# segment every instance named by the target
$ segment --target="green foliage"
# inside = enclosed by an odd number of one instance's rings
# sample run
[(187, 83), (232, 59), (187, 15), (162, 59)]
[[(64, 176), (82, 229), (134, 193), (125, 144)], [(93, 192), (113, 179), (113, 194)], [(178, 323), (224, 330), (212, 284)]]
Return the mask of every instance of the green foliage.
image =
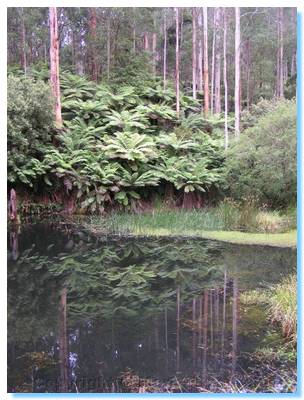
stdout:
[(241, 117), (242, 125), (242, 129), (244, 130), (250, 127), (254, 126), (258, 123), (260, 119), (268, 113), (274, 112), (279, 105), (280, 105), (280, 101), (276, 98), (274, 98), (271, 100), (266, 100), (262, 98), (261, 98), (258, 103), (251, 106), (249, 112), (247, 109), (243, 110)]
[(32, 187), (42, 175), (44, 175), (48, 167), (42, 163), (43, 158), (46, 153), (50, 143), (53, 124), (53, 119), (52, 104), (49, 86), (41, 81), (36, 82), (30, 78), (20, 77), (8, 75), (7, 131), (8, 151), (8, 182), (15, 184), (23, 184)]
[[(149, 197), (149, 188), (160, 188), (167, 183), (173, 184), (177, 191), (192, 192), (202, 192), (219, 183), (223, 159), (222, 152), (222, 140), (203, 133), (194, 122), (187, 128), (187, 117), (177, 122), (175, 107), (175, 93), (169, 86), (164, 90), (157, 80), (146, 81), (147, 85), (143, 87), (102, 83), (97, 85), (83, 77), (74, 75), (67, 71), (61, 72), (62, 110), (65, 127), (51, 138), (52, 114), (49, 87), (39, 79), (44, 78), (45, 67), (41, 66), (41, 75), (38, 68), (30, 73), (36, 80), (9, 76), (9, 182), (18, 182), (26, 187), (36, 185), (40, 182), (49, 192), (60, 191), (73, 202), (75, 209), (81, 212), (101, 213), (115, 207), (136, 209), (136, 204), (143, 198)], [(186, 95), (182, 95), (184, 110), (195, 106), (195, 101)]]
[(133, 162), (146, 162), (157, 157), (155, 150), (155, 146), (153, 140), (146, 135), (141, 135), (137, 133), (125, 132), (117, 132), (113, 138), (105, 138), (105, 145), (100, 145), (101, 149), (105, 152), (106, 156), (110, 158), (127, 160)]
[(297, 278), (295, 272), (280, 282), (280, 284), (274, 285), (271, 289), (269, 299), (269, 312), (272, 320), (280, 323), (282, 327), (282, 331), (283, 335), (289, 339), (295, 344), (297, 339), (296, 328), (297, 330)]
[(295, 74), (287, 79), (284, 89), (284, 97), (288, 99), (292, 99), (296, 97), (297, 76), (297, 75), (298, 74)]
[(295, 101), (283, 101), (277, 104), (272, 112), (267, 113), (261, 117), (255, 126), (244, 131), (240, 137), (231, 147), (228, 152), (226, 160), (226, 184), (230, 192), (235, 198), (240, 199), (245, 196), (253, 195), (258, 198), (261, 202), (265, 202), (271, 206), (276, 207), (286, 206), (290, 204), (295, 204), (296, 200), (296, 105)]
[(114, 110), (105, 118), (106, 124), (105, 128), (114, 128), (115, 130), (119, 129), (124, 130), (144, 130), (147, 126), (148, 120), (139, 112), (133, 112), (126, 110), (121, 111), (120, 113)]
[(163, 158), (163, 162), (158, 168), (163, 174), (165, 180), (174, 184), (175, 188), (178, 190), (182, 189), (186, 193), (196, 191), (204, 192), (213, 184), (217, 184), (220, 179), (220, 171), (214, 168), (211, 170), (208, 169), (208, 159), (197, 160), (193, 158), (178, 156), (180, 157), (173, 156), (169, 158)]
[(93, 82), (88, 80), (84, 77), (72, 74), (68, 72), (64, 72), (60, 74), (60, 83), (62, 95), (65, 100), (78, 99), (83, 100), (87, 100), (92, 98), (96, 90), (96, 86)]

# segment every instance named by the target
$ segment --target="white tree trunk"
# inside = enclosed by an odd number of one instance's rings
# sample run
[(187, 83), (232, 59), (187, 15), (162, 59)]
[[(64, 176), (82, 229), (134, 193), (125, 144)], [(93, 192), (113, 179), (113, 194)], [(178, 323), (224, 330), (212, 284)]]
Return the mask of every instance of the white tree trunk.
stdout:
[(236, 6), (235, 11), (235, 133), (236, 137), (238, 137), (240, 133), (240, 8)]
[(215, 11), (215, 71), (214, 75), (215, 85), (214, 99), (215, 101), (214, 103), (215, 113), (220, 113), (221, 111), (220, 85), (221, 65), (220, 44), (220, 34), (221, 12), (221, 8), (217, 7)]
[(204, 111), (206, 115), (209, 111), (209, 81), (208, 60), (208, 22), (207, 7), (203, 7), (204, 24), (204, 28), (203, 26), (204, 32)]
[(163, 85), (164, 89), (166, 89), (167, 79), (167, 29), (166, 12), (166, 8), (164, 11), (164, 38), (163, 57)]
[(193, 94), (193, 98), (196, 99), (196, 89), (197, 82), (196, 84), (197, 70), (197, 48), (196, 43), (197, 45), (196, 28), (196, 12), (195, 8), (192, 8), (192, 78)]
[(178, 7), (175, 8), (176, 36), (176, 61), (175, 76), (176, 96), (176, 109), (177, 115), (179, 118), (180, 110), (180, 80), (179, 61), (179, 11)]
[(108, 16), (107, 21), (107, 75), (108, 81), (110, 78), (110, 72), (111, 54), (111, 36), (110, 38), (111, 31), (110, 20), (110, 16)]
[(213, 27), (214, 31), (213, 31), (212, 50), (211, 70), (211, 99), (210, 103), (211, 113), (212, 115), (214, 111), (214, 78), (215, 60), (215, 12), (214, 10)]
[(60, 93), (59, 68), (59, 43), (58, 34), (57, 11), (57, 7), (49, 7), (50, 27), (50, 79), (52, 92), (55, 100), (55, 106), (54, 108), (56, 125), (60, 128), (62, 125), (61, 104)]
[(156, 75), (157, 57), (156, 49), (157, 43), (157, 36), (155, 32), (152, 35), (152, 54), (153, 68), (153, 72), (154, 76)]
[(198, 15), (198, 63), (198, 89), (201, 93), (203, 90), (203, 51), (202, 32), (202, 12), (201, 8), (199, 8)]
[(224, 22), (223, 43), (223, 70), (224, 88), (225, 118), (225, 150), (229, 149), (228, 148), (229, 143), (228, 128), (228, 94), (227, 73), (227, 58), (226, 54), (227, 46), (227, 21), (226, 10), (224, 7)]

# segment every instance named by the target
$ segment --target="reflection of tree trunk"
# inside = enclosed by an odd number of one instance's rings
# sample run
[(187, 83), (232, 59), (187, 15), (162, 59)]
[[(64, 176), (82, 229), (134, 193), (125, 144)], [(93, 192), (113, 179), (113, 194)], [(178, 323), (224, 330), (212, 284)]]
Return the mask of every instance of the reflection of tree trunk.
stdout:
[(177, 321), (176, 340), (176, 371), (178, 372), (180, 368), (180, 287), (178, 287), (177, 290)]
[(211, 355), (213, 352), (213, 341), (214, 337), (213, 336), (213, 292), (211, 289), (210, 294), (210, 341)]
[(165, 309), (165, 343), (166, 359), (166, 367), (168, 370), (168, 319), (167, 306)]
[(198, 329), (198, 348), (200, 349), (199, 352), (199, 360), (201, 363), (201, 357), (202, 351), (201, 346), (202, 348), (202, 316), (203, 298), (201, 294), (199, 301), (199, 312)]
[(193, 366), (194, 368), (196, 365), (196, 326), (196, 300), (197, 299), (193, 298), (192, 305), (192, 340), (193, 338), (192, 347)]
[(232, 312), (233, 316), (232, 333), (232, 376), (235, 374), (237, 357), (237, 350), (238, 350), (237, 346), (238, 334), (237, 330), (238, 326), (238, 317), (239, 319), (238, 312), (239, 291), (238, 288), (238, 278), (234, 277), (233, 282), (233, 308)]
[(224, 279), (223, 296), (223, 314), (222, 327), (221, 346), (221, 356), (223, 362), (224, 350), (225, 333), (226, 323), (226, 295), (227, 277), (227, 273), (225, 269), (224, 275)]
[(68, 392), (68, 360), (67, 337), (67, 289), (63, 288), (61, 292), (60, 300), (59, 313), (59, 355), (60, 377), (60, 392)]
[(215, 290), (215, 317), (216, 331), (218, 335), (219, 329), (219, 290), (217, 287)]
[(16, 191), (13, 189), (10, 190), (10, 195), (9, 208), (10, 220), (15, 223), (18, 221), (17, 208), (17, 198)]
[(158, 319), (156, 316), (154, 319), (154, 333), (155, 345), (155, 349), (158, 350), (159, 350), (159, 332)]
[(111, 324), (111, 337), (112, 351), (114, 354), (115, 344), (115, 332), (114, 319), (112, 315)]
[(13, 229), (10, 233), (10, 245), (12, 253), (12, 258), (15, 262), (17, 260), (19, 256), (18, 243), (18, 233), (15, 226)]
[(203, 386), (206, 382), (207, 368), (207, 343), (208, 323), (208, 289), (204, 289), (204, 308), (203, 329), (203, 359), (202, 374), (202, 378)]

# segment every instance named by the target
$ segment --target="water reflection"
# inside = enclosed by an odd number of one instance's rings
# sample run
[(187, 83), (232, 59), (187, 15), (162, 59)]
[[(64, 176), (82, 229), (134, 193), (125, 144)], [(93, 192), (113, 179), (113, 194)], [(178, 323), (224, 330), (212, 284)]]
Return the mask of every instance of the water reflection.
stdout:
[(83, 389), (82, 380), (93, 381), (91, 391), (117, 391), (119, 376), (128, 368), (144, 377), (166, 379), (175, 376), (199, 376), (204, 384), (212, 378), (232, 378), (238, 369), (245, 367), (239, 359), (239, 354), (253, 351), (259, 346), (267, 332), (264, 310), (251, 314), (240, 309), (240, 292), (276, 281), (295, 264), (295, 251), (263, 247), (237, 246), (208, 241), (150, 239), (146, 240), (95, 238), (79, 232), (57, 230), (47, 225), (36, 225), (22, 229), (16, 244), (16, 239), (10, 241), (10, 255), (8, 269), (8, 391), (88, 391), (87, 387)]

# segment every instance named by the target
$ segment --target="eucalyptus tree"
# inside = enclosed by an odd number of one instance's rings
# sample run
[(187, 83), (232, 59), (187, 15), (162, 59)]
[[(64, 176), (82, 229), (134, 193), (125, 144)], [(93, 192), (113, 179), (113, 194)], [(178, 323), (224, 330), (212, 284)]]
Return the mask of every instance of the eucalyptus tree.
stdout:
[(197, 83), (196, 84), (197, 76), (197, 29), (196, 24), (197, 26), (196, 15), (196, 9), (192, 7), (192, 82), (193, 98), (196, 99)]
[[(203, 82), (205, 78), (203, 79), (203, 56), (205, 60), (205, 36), (203, 40), (202, 35), (203, 35), (202, 28), (203, 25), (202, 8), (198, 8), (198, 90), (203, 93)], [(203, 52), (203, 45), (204, 47), (204, 55)], [(205, 61), (204, 62), (204, 70), (205, 68)], [(204, 36), (205, 34), (205, 29), (204, 31)], [(205, 91), (205, 86), (204, 89)]]
[(208, 115), (209, 109), (209, 79), (208, 58), (208, 16), (207, 7), (203, 7), (204, 27), (204, 57), (204, 109), (204, 113)]
[(176, 100), (176, 112), (178, 117), (179, 117), (180, 111), (180, 73), (179, 64), (180, 66), (179, 60), (180, 56), (179, 47), (179, 9), (177, 6), (175, 9), (175, 39), (176, 43), (175, 56), (175, 80)]
[(163, 18), (163, 36), (164, 38), (163, 43), (164, 41), (163, 48), (163, 87), (165, 91), (167, 84), (167, 11), (165, 7), (164, 11)]
[(241, 44), (240, 31), (240, 8), (235, 6), (235, 136), (238, 137), (240, 133), (240, 106), (241, 108), (240, 99), (240, 78), (241, 80), (240, 73), (240, 48)]
[(215, 113), (221, 113), (221, 91), (220, 93), (221, 85), (221, 45), (221, 41), (222, 11), (220, 7), (215, 7), (215, 14), (214, 18), (215, 22), (214, 30), (215, 29), (214, 35), (215, 39), (215, 49), (214, 72), (214, 109)]
[(228, 133), (228, 93), (227, 72), (227, 54), (226, 56), (227, 48), (227, 21), (226, 8), (224, 8), (223, 13), (223, 30), (224, 28), (223, 35), (223, 69), (224, 91), (224, 101), (225, 123), (225, 151), (226, 149), (227, 151), (229, 138)]
[(284, 80), (283, 67), (284, 69), (283, 62), (283, 54), (284, 48), (283, 39), (284, 23), (283, 19), (284, 15), (282, 6), (277, 11), (277, 38), (278, 36), (277, 43), (277, 86), (276, 93), (279, 98), (280, 98), (284, 97)]
[(57, 11), (57, 7), (49, 7), (50, 31), (50, 78), (51, 86), (55, 104), (54, 106), (55, 118), (57, 126), (60, 127), (62, 126), (61, 103), (60, 93), (59, 62), (59, 41), (58, 32)]

